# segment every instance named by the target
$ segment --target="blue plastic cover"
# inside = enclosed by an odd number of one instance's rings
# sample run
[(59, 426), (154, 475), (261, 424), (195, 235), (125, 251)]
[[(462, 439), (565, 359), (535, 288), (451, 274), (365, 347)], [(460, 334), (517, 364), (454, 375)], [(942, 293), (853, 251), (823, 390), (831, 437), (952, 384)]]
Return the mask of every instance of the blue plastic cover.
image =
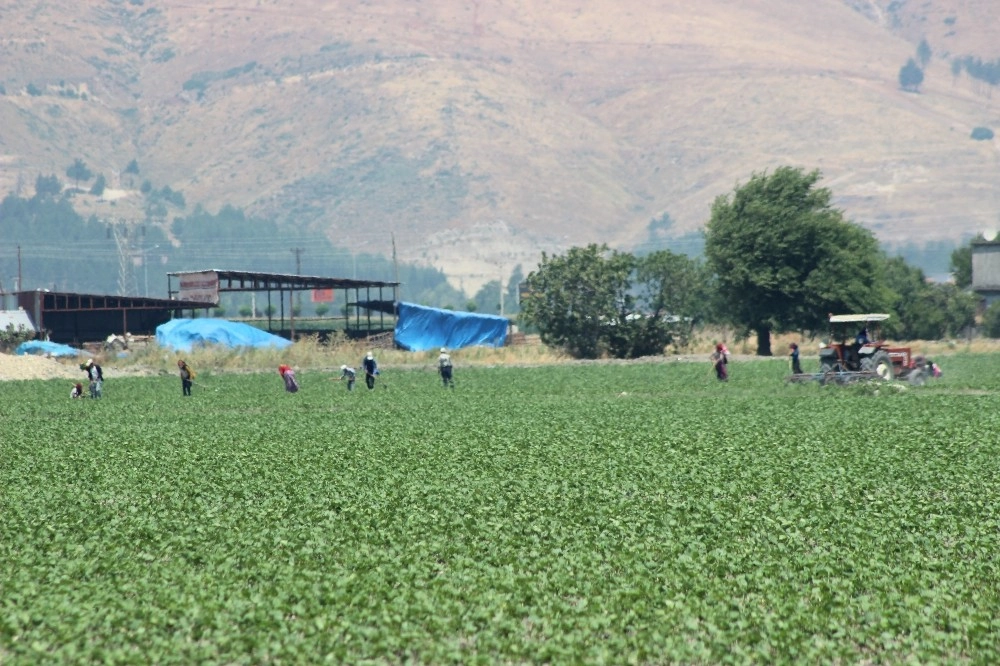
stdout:
[(395, 332), (395, 341), (398, 346), (409, 351), (423, 351), (443, 347), (454, 349), (478, 345), (483, 346), (502, 347), (506, 342), (509, 321), (504, 317), (452, 311), (401, 302)]
[(174, 319), (161, 325), (156, 328), (156, 340), (160, 346), (186, 352), (196, 345), (213, 344), (231, 348), (243, 347), (258, 348), (285, 348), (293, 344), (288, 340), (243, 323), (214, 318), (200, 318), (198, 319)]
[(46, 341), (24, 341), (15, 350), (15, 355), (24, 355), (28, 354), (45, 355), (56, 357), (75, 357), (82, 354), (90, 356), (90, 354), (67, 345)]

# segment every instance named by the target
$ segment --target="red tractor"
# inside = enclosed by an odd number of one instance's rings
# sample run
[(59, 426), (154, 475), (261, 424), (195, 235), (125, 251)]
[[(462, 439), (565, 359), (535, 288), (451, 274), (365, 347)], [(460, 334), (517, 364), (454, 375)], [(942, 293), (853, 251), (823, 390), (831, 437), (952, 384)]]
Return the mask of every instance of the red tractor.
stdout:
[(824, 378), (842, 380), (872, 378), (876, 377), (887, 380), (907, 378), (911, 383), (922, 383), (924, 372), (922, 356), (918, 364), (908, 347), (891, 347), (882, 337), (881, 323), (890, 318), (889, 314), (853, 314), (849, 315), (830, 315), (831, 332), (830, 343), (822, 346), (819, 353), (820, 373)]

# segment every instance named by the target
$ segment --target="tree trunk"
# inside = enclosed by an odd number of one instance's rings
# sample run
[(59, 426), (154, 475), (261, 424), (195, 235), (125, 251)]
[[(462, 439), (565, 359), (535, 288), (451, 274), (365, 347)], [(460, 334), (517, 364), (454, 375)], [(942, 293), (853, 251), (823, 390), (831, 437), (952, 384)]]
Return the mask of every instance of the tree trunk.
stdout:
[(771, 343), (770, 335), (771, 331), (768, 326), (760, 326), (756, 328), (757, 336), (757, 350), (756, 354), (759, 356), (772, 356)]

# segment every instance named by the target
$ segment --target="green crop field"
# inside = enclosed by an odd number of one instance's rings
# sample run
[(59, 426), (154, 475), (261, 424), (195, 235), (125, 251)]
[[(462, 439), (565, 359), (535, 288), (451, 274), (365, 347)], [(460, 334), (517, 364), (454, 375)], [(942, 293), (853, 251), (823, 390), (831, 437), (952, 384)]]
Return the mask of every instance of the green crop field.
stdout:
[(301, 392), (287, 395), (276, 372), (257, 375), (199, 375), (192, 398), (183, 398), (176, 377), (109, 379), (101, 401), (69, 401), (67, 381), (3, 382), (0, 402), (0, 663), (263, 663), (614, 663), (1000, 663), (1000, 359), (985, 355), (942, 358), (945, 377), (920, 389), (787, 385), (784, 361), (733, 363), (728, 385), (713, 381), (708, 363), (588, 364), (527, 368), (463, 368), (457, 353), (456, 390), (444, 390), (430, 371), (385, 369), (380, 388), (349, 393), (329, 375), (301, 371)]

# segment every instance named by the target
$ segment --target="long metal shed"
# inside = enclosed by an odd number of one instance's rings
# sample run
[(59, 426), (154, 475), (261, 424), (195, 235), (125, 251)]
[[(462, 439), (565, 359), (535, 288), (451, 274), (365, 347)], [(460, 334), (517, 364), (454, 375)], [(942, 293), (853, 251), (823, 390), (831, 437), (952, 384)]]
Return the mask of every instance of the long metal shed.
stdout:
[(210, 307), (202, 303), (154, 298), (56, 292), (45, 290), (20, 291), (15, 294), (17, 305), (25, 311), (31, 319), (37, 331), (47, 334), (50, 341), (69, 344), (102, 341), (112, 334), (123, 335), (127, 332), (137, 335), (153, 335), (158, 325), (164, 323), (183, 310), (204, 309)]

